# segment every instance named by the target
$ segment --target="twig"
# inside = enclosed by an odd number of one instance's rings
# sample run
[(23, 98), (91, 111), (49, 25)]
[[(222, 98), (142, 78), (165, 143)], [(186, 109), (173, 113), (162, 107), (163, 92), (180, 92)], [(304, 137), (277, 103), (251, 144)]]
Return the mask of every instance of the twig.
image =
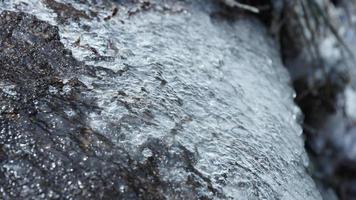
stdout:
[(334, 26), (330, 21), (330, 20), (327, 15), (323, 12), (319, 5), (313, 0), (307, 0), (316, 10), (320, 15), (325, 23), (328, 27), (334, 36), (338, 41), (344, 48), (349, 55), (350, 55), (353, 60), (355, 60), (355, 56), (351, 49), (349, 47), (341, 37), (338, 32)]
[(235, 1), (236, 0), (223, 0), (223, 2), (227, 5), (231, 7), (237, 7), (241, 9), (249, 11), (254, 13), (258, 13), (260, 12), (259, 9), (253, 6), (252, 6), (245, 4), (240, 3)]

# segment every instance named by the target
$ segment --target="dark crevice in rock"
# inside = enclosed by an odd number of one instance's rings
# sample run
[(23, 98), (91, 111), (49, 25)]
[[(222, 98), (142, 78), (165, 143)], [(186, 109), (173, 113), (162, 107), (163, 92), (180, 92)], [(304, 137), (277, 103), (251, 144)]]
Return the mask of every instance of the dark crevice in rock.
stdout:
[(86, 14), (85, 11), (79, 10), (73, 7), (72, 5), (58, 2), (55, 0), (42, 0), (45, 5), (49, 8), (53, 10), (58, 16), (57, 17), (58, 21), (62, 23), (68, 22), (69, 18), (70, 19), (77, 22), (82, 18), (85, 19), (90, 19), (89, 15)]
[[(343, 131), (343, 126), (353, 126), (344, 114), (344, 106), (342, 102), (342, 96), (349, 79), (346, 75), (339, 72), (332, 72), (326, 76), (326, 80), (315, 82), (311, 85), (306, 80), (295, 80), (294, 83), (297, 93), (296, 102), (300, 107), (304, 115), (304, 120), (303, 124), (304, 134), (306, 138), (306, 148), (312, 162), (310, 170), (311, 174), (320, 185), (323, 193), (330, 188), (333, 188), (338, 195), (340, 199), (351, 199), (356, 195), (354, 186), (353, 188), (355, 178), (354, 174), (355, 170), (355, 161), (348, 159), (347, 152), (344, 151), (346, 147), (340, 146), (339, 141), (343, 140), (335, 139), (333, 135), (339, 134), (339, 137), (346, 137), (347, 131), (347, 127), (344, 133), (336, 133), (333, 131)], [(328, 123), (333, 123), (334, 128), (325, 128)], [(334, 121), (330, 119), (335, 118)], [(338, 126), (339, 130), (336, 129)]]

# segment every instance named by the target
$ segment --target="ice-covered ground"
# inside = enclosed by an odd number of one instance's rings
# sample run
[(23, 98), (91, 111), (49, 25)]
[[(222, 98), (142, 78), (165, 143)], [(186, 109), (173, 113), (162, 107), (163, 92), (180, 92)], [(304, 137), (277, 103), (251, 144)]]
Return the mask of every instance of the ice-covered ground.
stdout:
[[(80, 74), (76, 76), (88, 89), (79, 93), (87, 99), (94, 99), (92, 105), (95, 109), (86, 109), (81, 119), (90, 131), (85, 134), (97, 133), (112, 145), (108, 148), (101, 147), (102, 140), (93, 138), (81, 142), (95, 154), (80, 150), (66, 153), (66, 145), (77, 145), (67, 142), (56, 150), (49, 148), (44, 151), (58, 151), (74, 159), (67, 164), (54, 157), (49, 165), (67, 175), (68, 185), (77, 188), (61, 194), (61, 177), (50, 169), (43, 169), (46, 173), (40, 175), (30, 172), (24, 176), (31, 181), (23, 182), (20, 177), (12, 179), (21, 168), (23, 160), (18, 158), (15, 150), (22, 151), (21, 146), (12, 147), (8, 140), (0, 142), (7, 157), (0, 165), (0, 169), (5, 178), (2, 184), (13, 184), (13, 188), (0, 184), (0, 193), (5, 199), (12, 196), (11, 190), (16, 191), (23, 187), (30, 188), (28, 194), (32, 195), (39, 191), (50, 197), (48, 192), (53, 190), (64, 198), (77, 190), (79, 196), (93, 197), (100, 194), (115, 191), (123, 197), (132, 198), (151, 198), (129, 184), (136, 179), (122, 178), (115, 166), (126, 170), (123, 174), (127, 173), (158, 190), (149, 193), (157, 193), (157, 198), (178, 199), (196, 199), (204, 197), (210, 199), (320, 199), (314, 183), (305, 170), (308, 160), (303, 147), (302, 130), (297, 121), (300, 112), (293, 102), (294, 93), (289, 84), (289, 75), (282, 65), (276, 48), (261, 24), (251, 18), (242, 16), (234, 20), (228, 20), (219, 15), (215, 4), (209, 1), (176, 1), (141, 3), (114, 3), (82, 4), (75, 1), (61, 1), (70, 4), (73, 9), (60, 5), (52, 9), (53, 1), (13, 0), (0, 3), (0, 10), (23, 11), (59, 27), (60, 40), (66, 48), (71, 50), (75, 58), (89, 65), (100, 66), (111, 70), (98, 70), (95, 75)], [(87, 185), (96, 184), (90, 177), (102, 178), (109, 172), (120, 177), (100, 180), (107, 190), (85, 193)], [(113, 168), (100, 167), (88, 169), (76, 160), (81, 159), (94, 165), (100, 157)], [(35, 180), (37, 175), (49, 182), (55, 176), (53, 184), (32, 187), (31, 179)], [(79, 111), (74, 106), (63, 111), (70, 118), (77, 115)], [(120, 154), (114, 149), (122, 149), (130, 160), (125, 162), (115, 158)], [(11, 88), (1, 84), (0, 93), (11, 95)], [(53, 124), (52, 133), (66, 137)], [(29, 150), (28, 154), (35, 154), (44, 149), (40, 146), (34, 150)], [(48, 94), (59, 93), (56, 88), (49, 87)], [(61, 170), (73, 166), (77, 170)], [(54, 10), (65, 9), (65, 14)], [(62, 92), (71, 90), (69, 85)], [(143, 176), (149, 181), (142, 181)], [(37, 141), (34, 134), (32, 140)]]

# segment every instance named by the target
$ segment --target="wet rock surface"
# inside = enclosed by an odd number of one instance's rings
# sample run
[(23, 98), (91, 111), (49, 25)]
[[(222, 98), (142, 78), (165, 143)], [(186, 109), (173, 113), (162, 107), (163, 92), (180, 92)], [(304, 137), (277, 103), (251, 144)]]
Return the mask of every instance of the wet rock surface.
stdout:
[[(0, 199), (321, 199), (313, 182), (305, 171), (306, 158), (301, 137), (301, 129), (296, 120), (299, 113), (293, 102), (293, 91), (288, 85), (289, 81), (288, 74), (282, 66), (274, 45), (261, 25), (253, 19), (242, 17), (229, 21), (217, 16), (215, 3), (169, 1), (165, 4), (159, 1), (150, 3), (58, 1), (16, 1), (0, 2), (0, 132)], [(96, 12), (96, 16), (91, 18), (84, 17), (84, 13)], [(77, 18), (65, 17), (69, 13), (82, 16)], [(66, 22), (58, 21), (63, 15)], [(63, 13), (62, 8), (72, 11)], [(49, 2), (59, 7), (49, 6)]]

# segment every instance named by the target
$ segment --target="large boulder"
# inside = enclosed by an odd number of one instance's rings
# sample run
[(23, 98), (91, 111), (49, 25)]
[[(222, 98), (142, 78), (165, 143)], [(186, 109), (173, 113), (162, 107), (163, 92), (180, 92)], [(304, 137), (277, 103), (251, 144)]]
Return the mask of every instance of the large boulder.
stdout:
[(299, 110), (293, 103), (293, 93), (287, 71), (283, 68), (277, 48), (262, 25), (250, 16), (244, 15), (231, 16), (213, 1), (122, 1), (118, 2), (100, 1), (11, 0), (0, 3), (0, 195), (0, 199), (287, 199), (321, 199), (305, 168), (309, 162), (303, 148), (302, 130), (297, 121)]

